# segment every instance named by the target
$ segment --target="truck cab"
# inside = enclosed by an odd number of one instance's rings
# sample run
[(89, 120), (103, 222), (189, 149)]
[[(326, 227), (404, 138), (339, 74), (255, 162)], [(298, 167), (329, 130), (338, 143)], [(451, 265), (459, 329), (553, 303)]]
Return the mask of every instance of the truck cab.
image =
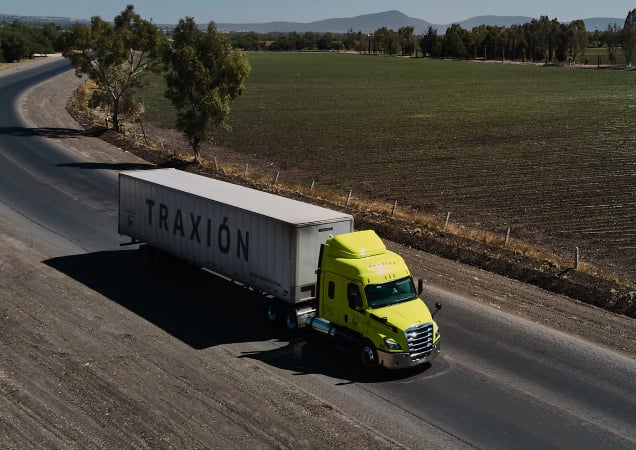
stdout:
[(403, 259), (394, 252), (389, 251), (374, 231), (366, 230), (330, 237), (322, 247), (319, 265), (318, 290), (318, 309), (316, 317), (312, 319), (313, 327), (331, 335), (335, 340), (346, 341), (352, 344), (359, 360), (364, 366), (373, 367), (378, 366), (393, 369), (416, 366), (434, 358), (440, 352), (440, 336), (438, 327), (425, 303), (419, 297), (410, 272)]

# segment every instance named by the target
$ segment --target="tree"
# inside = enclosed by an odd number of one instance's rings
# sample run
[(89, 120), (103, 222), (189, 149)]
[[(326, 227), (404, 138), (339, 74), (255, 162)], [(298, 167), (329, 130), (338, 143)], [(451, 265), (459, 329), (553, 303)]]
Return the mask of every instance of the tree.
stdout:
[(420, 40), (420, 46), (422, 50), (424, 56), (429, 55), (430, 57), (434, 57), (438, 56), (437, 50), (438, 44), (438, 36), (437, 29), (435, 29), (430, 25), (427, 30)]
[(468, 31), (464, 29), (457, 23), (450, 25), (443, 39), (443, 57), (460, 58), (464, 58), (468, 57), (468, 53), (469, 51), (466, 44), (471, 44), (472, 37)]
[(128, 5), (124, 11), (114, 19), (114, 25), (109, 24), (97, 16), (92, 17), (90, 27), (75, 24), (68, 32), (63, 34), (62, 41), (63, 55), (70, 59), (76, 70), (78, 76), (86, 75), (97, 85), (92, 99), (95, 104), (108, 107), (111, 111), (113, 127), (116, 131), (120, 131), (120, 114), (123, 110), (122, 105), (133, 105), (132, 97), (136, 88), (143, 86), (143, 74), (157, 67), (158, 57), (163, 39), (156, 26), (135, 14), (133, 5)]
[(334, 37), (332, 33), (330, 32), (325, 32), (318, 41), (318, 49), (321, 50), (329, 50), (333, 49), (334, 43)]
[(167, 48), (164, 54), (165, 74), (167, 85), (166, 97), (170, 100), (177, 110), (177, 128), (184, 133), (192, 148), (196, 162), (200, 162), (200, 144), (211, 136), (213, 130), (224, 123), (230, 111), (230, 103), (244, 92), (243, 80), (249, 75), (250, 66), (243, 52), (234, 49), (228, 38), (217, 30), (214, 22), (210, 22), (206, 32), (201, 31), (191, 16), (180, 20), (174, 32), (172, 45)]
[(373, 40), (374, 50), (378, 50), (382, 53), (386, 55), (392, 55), (396, 54), (397, 50), (397, 40), (398, 40), (396, 32), (387, 28), (388, 27), (383, 27), (373, 32)]
[(400, 39), (400, 45), (402, 52), (403, 57), (407, 55), (411, 56), (415, 51), (416, 48), (414, 36), (414, 27), (410, 26), (404, 26), (400, 27), (397, 33)]
[(584, 54), (588, 44), (588, 35), (583, 20), (579, 20), (571, 21), (567, 27), (567, 43), (568, 53), (571, 58), (573, 63), (576, 63), (576, 58), (580, 51), (581, 55), (581, 62), (583, 62)]
[(631, 66), (634, 48), (636, 45), (636, 9), (632, 9), (628, 14), (625, 20), (623, 31), (623, 49), (625, 56), (627, 65)]
[(472, 33), (474, 45), (474, 58), (483, 57), (484, 60), (496, 58), (497, 44), (497, 37), (499, 32), (498, 28), (486, 25), (482, 25), (473, 28)]
[(528, 46), (528, 40), (527, 35), (523, 26), (519, 25), (513, 25), (509, 31), (509, 35), (511, 39), (509, 54), (511, 54), (511, 59), (516, 60), (520, 58), (525, 62), (525, 56), (527, 52)]
[(619, 45), (619, 35), (620, 35), (617, 24), (608, 24), (607, 29), (604, 34), (604, 39), (606, 43), (608, 52), (608, 56), (611, 64), (615, 65), (617, 62), (617, 52)]
[(0, 51), (2, 54), (4, 59), (9, 62), (19, 61), (30, 54), (31, 44), (29, 37), (28, 32), (26, 27), (18, 24), (14, 24), (9, 26), (0, 28)]

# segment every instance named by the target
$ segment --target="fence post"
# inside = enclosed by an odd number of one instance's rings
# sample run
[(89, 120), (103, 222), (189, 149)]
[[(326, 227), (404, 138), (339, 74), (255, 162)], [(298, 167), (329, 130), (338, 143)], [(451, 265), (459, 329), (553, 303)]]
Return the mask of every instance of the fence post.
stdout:
[(507, 246), (509, 242), (510, 234), (511, 230), (509, 226), (507, 229), (507, 231), (504, 246), (504, 247), (508, 247)]
[(391, 216), (393, 216), (396, 210), (398, 201), (396, 199), (395, 201), (392, 209)]
[(216, 171), (219, 171), (219, 167), (217, 158), (215, 156), (214, 161)]
[(444, 230), (445, 232), (449, 221), (449, 219), (451, 214), (450, 210), (447, 214), (444, 226)]
[(276, 185), (278, 181), (280, 173), (279, 171), (278, 171), (274, 180), (273, 185)]
[(352, 195), (352, 190), (350, 190), (348, 194), (346, 202), (346, 206), (349, 206), (349, 203), (351, 199)]
[(244, 176), (246, 179), (248, 172), (249, 164), (246, 163), (245, 167)]
[(315, 182), (313, 179), (310, 187), (310, 194), (312, 193), (314, 189)]
[(576, 250), (575, 255), (575, 269), (577, 270), (579, 269), (580, 259), (580, 249), (577, 245), (575, 249)]

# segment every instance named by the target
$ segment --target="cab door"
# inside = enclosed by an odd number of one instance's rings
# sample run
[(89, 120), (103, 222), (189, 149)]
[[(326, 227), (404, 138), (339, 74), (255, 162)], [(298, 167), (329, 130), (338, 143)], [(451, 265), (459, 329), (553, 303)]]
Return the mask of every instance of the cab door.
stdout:
[(321, 289), (322, 289), (320, 297), (320, 316), (338, 325), (340, 316), (338, 305), (337, 299), (338, 297), (338, 277), (330, 272), (323, 272), (324, 279), (322, 281)]
[(367, 330), (369, 319), (368, 313), (366, 311), (366, 305), (359, 286), (352, 282), (347, 282), (346, 287), (346, 304), (344, 308), (343, 325), (352, 330), (364, 336)]

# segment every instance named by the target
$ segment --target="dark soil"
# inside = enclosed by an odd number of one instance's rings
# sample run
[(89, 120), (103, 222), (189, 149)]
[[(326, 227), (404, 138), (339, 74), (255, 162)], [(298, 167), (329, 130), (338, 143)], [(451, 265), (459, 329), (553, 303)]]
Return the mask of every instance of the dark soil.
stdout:
[[(608, 277), (590, 274), (570, 267), (565, 268), (553, 261), (537, 259), (499, 246), (491, 246), (478, 241), (428, 227), (406, 220), (351, 208), (312, 197), (293, 189), (285, 189), (271, 183), (260, 182), (222, 170), (217, 170), (213, 162), (216, 154), (222, 152), (225, 160), (231, 160), (238, 174), (247, 165), (254, 167), (255, 155), (228, 154), (228, 150), (216, 148), (209, 144), (204, 145), (201, 150), (203, 164), (198, 164), (188, 155), (189, 147), (183, 136), (174, 130), (148, 125), (131, 127), (123, 134), (95, 125), (87, 113), (69, 104), (68, 109), (72, 116), (91, 134), (160, 167), (172, 167), (231, 182), (244, 185), (336, 209), (345, 210), (353, 215), (358, 229), (371, 228), (376, 230), (383, 238), (448, 259), (467, 264), (557, 293), (629, 317), (636, 318), (636, 286), (620, 282)], [(184, 154), (167, 151), (163, 148), (183, 149)], [(152, 136), (152, 143), (148, 140), (146, 136)], [(160, 141), (160, 146), (151, 144)]]

